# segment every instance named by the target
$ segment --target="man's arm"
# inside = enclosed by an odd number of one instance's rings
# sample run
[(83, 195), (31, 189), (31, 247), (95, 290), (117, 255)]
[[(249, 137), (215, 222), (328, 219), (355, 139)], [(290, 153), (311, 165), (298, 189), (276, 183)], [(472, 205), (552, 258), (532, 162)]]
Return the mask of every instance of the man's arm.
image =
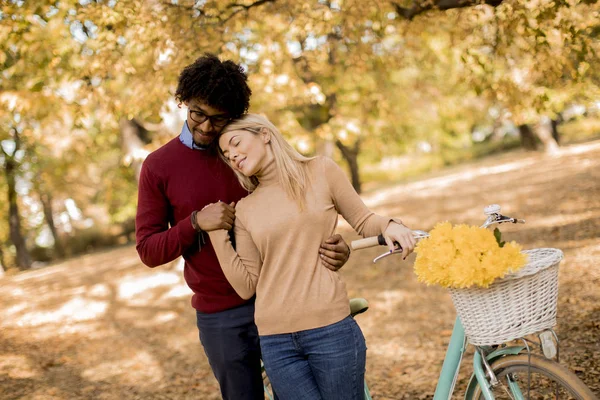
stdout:
[[(185, 250), (197, 242), (199, 232), (193, 225), (206, 232), (219, 229), (231, 229), (235, 215), (234, 204), (219, 203), (211, 204), (181, 220), (169, 229), (169, 221), (171, 210), (171, 206), (162, 189), (162, 184), (144, 162), (140, 176), (138, 195), (138, 205), (136, 219), (136, 231), (137, 251), (143, 263), (151, 267), (155, 267), (169, 262), (182, 255)], [(196, 218), (195, 225), (192, 221), (192, 215)]]
[(161, 187), (161, 183), (144, 162), (140, 175), (138, 193), (138, 206), (136, 216), (136, 248), (143, 263), (150, 267), (155, 267), (169, 262), (180, 256), (190, 246), (197, 241), (197, 233), (192, 225), (190, 217), (183, 219), (169, 229), (169, 217), (171, 210), (170, 204)]
[(348, 261), (350, 254), (350, 248), (340, 234), (335, 234), (322, 243), (319, 252), (323, 265), (329, 269), (335, 271), (339, 270)]

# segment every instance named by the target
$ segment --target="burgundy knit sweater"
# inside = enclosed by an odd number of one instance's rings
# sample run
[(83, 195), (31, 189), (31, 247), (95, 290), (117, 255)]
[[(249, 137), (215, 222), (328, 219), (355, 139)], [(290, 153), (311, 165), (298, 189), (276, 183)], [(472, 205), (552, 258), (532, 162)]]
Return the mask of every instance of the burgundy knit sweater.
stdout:
[(155, 267), (169, 262), (182, 255), (185, 260), (184, 278), (193, 292), (192, 306), (201, 312), (212, 313), (225, 310), (242, 304), (247, 301), (240, 298), (225, 277), (207, 234), (204, 235), (206, 242), (199, 252), (198, 235), (191, 225), (191, 213), (195, 210), (200, 210), (206, 205), (220, 200), (228, 203), (239, 200), (248, 194), (240, 185), (232, 170), (220, 160), (215, 152), (208, 150), (194, 150), (187, 147), (176, 137), (172, 140), (148, 156), (143, 165), (140, 175), (136, 221), (136, 248), (143, 263), (150, 267)]

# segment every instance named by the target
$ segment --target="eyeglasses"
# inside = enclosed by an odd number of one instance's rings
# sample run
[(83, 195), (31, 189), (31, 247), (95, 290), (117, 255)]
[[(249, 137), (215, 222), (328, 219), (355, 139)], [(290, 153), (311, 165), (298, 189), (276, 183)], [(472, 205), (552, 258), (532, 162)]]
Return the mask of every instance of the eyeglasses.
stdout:
[(209, 116), (202, 112), (203, 111), (189, 109), (190, 117), (194, 122), (201, 124), (208, 120), (209, 120), (212, 126), (219, 128), (223, 127), (232, 120), (230, 118), (224, 115), (217, 115)]

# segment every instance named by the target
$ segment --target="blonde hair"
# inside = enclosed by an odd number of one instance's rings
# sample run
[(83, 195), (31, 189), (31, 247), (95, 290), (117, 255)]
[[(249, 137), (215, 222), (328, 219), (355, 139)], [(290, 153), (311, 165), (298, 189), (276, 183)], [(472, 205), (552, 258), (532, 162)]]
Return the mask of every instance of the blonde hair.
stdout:
[[(270, 139), (269, 143), (273, 153), (276, 170), (279, 180), (289, 197), (297, 202), (302, 210), (304, 207), (306, 190), (308, 185), (308, 176), (304, 164), (315, 157), (306, 157), (302, 155), (291, 146), (284, 138), (280, 131), (265, 117), (258, 114), (253, 114), (249, 113), (238, 119), (234, 120), (225, 127), (220, 135), (236, 130), (246, 130), (258, 136), (265, 128), (270, 134)], [(243, 187), (250, 192), (254, 191), (258, 185), (258, 179), (254, 176), (247, 177), (238, 171), (234, 171), (237, 177)], [(229, 159), (225, 157), (220, 147), (218, 146), (219, 155), (227, 164), (231, 166)]]

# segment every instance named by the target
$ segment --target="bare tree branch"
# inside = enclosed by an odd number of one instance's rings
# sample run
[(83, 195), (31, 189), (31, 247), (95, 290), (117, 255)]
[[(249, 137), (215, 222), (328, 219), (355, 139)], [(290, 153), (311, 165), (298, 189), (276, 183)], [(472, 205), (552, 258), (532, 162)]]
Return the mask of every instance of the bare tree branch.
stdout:
[(236, 3), (228, 5), (227, 8), (231, 8), (232, 9), (236, 7), (237, 7), (237, 10), (233, 11), (228, 17), (223, 19), (219, 18), (221, 23), (225, 23), (226, 22), (232, 18), (237, 14), (242, 11), (248, 11), (252, 8), (255, 7), (260, 6), (266, 3), (273, 3), (277, 0), (259, 0), (255, 2), (248, 5), (240, 4)]
[(501, 4), (504, 0), (413, 0), (412, 6), (410, 8), (404, 7), (395, 2), (391, 2), (397, 13), (406, 19), (411, 20), (417, 15), (433, 9), (440, 10), (444, 10), (468, 7), (485, 4), (495, 7)]
[(226, 7), (229, 8), (233, 8), (237, 7), (242, 8), (246, 10), (248, 10), (253, 7), (263, 5), (261, 4), (268, 3), (273, 3), (277, 0), (259, 0), (255, 2), (248, 5), (241, 4), (237, 3), (230, 4)]
[[(161, 4), (170, 8), (181, 9), (198, 12), (200, 16), (206, 19), (210, 19), (214, 21), (210, 23), (206, 22), (202, 25), (209, 26), (213, 26), (222, 25), (227, 22), (240, 12), (244, 11), (248, 12), (252, 8), (260, 6), (267, 3), (275, 3), (276, 0), (258, 0), (250, 4), (232, 3), (227, 5), (225, 9), (233, 10), (230, 14), (225, 17), (218, 14), (214, 15), (206, 10), (195, 5), (189, 6), (178, 4), (169, 3), (163, 1)], [(214, 12), (215, 10), (208, 10)]]
[(297, 74), (305, 84), (308, 84), (315, 81), (315, 77), (313, 73), (310, 68), (308, 60), (304, 55), (307, 36), (302, 36), (298, 35), (297, 39), (299, 43), (301, 48), (301, 52), (299, 56), (292, 58), (294, 68)]
[(163, 1), (159, 3), (167, 7), (171, 8), (180, 9), (185, 9), (189, 11), (198, 11), (202, 14), (203, 14), (202, 10), (197, 7), (193, 5), (188, 5), (170, 2), (171, 1)]

